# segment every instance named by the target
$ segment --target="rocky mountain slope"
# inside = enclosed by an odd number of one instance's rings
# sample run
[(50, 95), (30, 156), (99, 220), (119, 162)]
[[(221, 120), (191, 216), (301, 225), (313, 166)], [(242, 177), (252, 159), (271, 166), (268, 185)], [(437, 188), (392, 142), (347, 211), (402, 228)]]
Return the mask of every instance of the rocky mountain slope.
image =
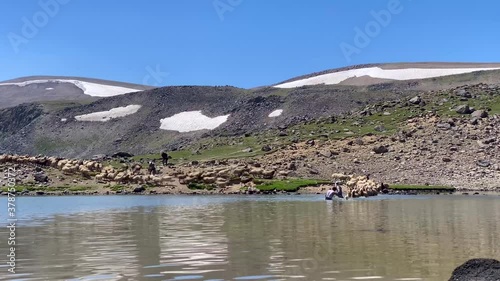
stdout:
[(77, 77), (43, 76), (31, 76), (0, 82), (0, 109), (15, 106), (23, 103), (40, 102), (66, 102), (89, 103), (96, 100), (100, 97), (110, 96), (151, 89), (152, 87), (128, 83), (124, 83), (97, 79), (93, 79)]
[(496, 63), (429, 63), (403, 63), (381, 64), (371, 64), (359, 65), (324, 71), (305, 75), (293, 78), (277, 84), (275, 87), (284, 88), (291, 88), (309, 85), (318, 85), (322, 84), (331, 85), (371, 85), (396, 81), (406, 81), (430, 78), (434, 78), (485, 71), (496, 70), (500, 69), (500, 64)]
[[(349, 174), (369, 174), (379, 182), (434, 184), (476, 189), (496, 189), (500, 181), (498, 140), (500, 132), (500, 70), (490, 70), (440, 77), (403, 81), (389, 81), (365, 85), (311, 85), (294, 88), (264, 87), (253, 89), (243, 89), (232, 87), (174, 86), (103, 97), (86, 104), (65, 101), (28, 103), (0, 110), (0, 153), (33, 155), (40, 154), (65, 157), (89, 158), (97, 154), (112, 154), (122, 151), (137, 155), (133, 160), (145, 163), (147, 159), (157, 159), (160, 149), (168, 149), (176, 165), (215, 159), (234, 158), (241, 165), (253, 165), (254, 161), (270, 170), (294, 177), (329, 178), (333, 171)], [(465, 66), (477, 68), (485, 65)], [(383, 66), (388, 69), (396, 66)]]
[[(458, 87), (469, 84), (485, 83), (489, 85), (500, 80), (500, 70), (491, 70), (442, 77), (403, 81), (393, 81), (368, 85), (313, 85), (294, 88), (266, 87), (254, 89), (241, 89), (233, 87), (210, 87), (190, 86), (166, 87), (130, 93), (100, 91), (100, 96), (90, 95), (80, 88), (80, 94), (97, 100), (83, 104), (69, 100), (45, 101), (0, 109), (0, 152), (56, 155), (67, 157), (90, 157), (95, 154), (111, 154), (121, 150), (137, 154), (157, 153), (162, 147), (171, 150), (202, 150), (219, 145), (234, 145), (234, 138), (247, 137), (241, 145), (258, 146), (268, 142), (274, 133), (288, 127), (336, 117), (354, 112), (364, 107), (383, 102), (404, 100), (428, 91), (439, 91)], [(421, 67), (448, 68), (492, 68), (497, 65), (449, 65), (407, 64), (401, 65), (375, 65), (385, 69), (415, 69)], [(29, 79), (8, 81), (8, 83), (28, 83), (23, 86), (9, 86), (21, 88), (34, 86), (43, 88), (48, 85), (31, 82), (46, 80), (58, 87), (78, 87), (79, 83), (57, 82), (49, 77), (34, 77)], [(145, 87), (106, 82), (108, 86), (140, 89)], [(95, 80), (86, 80), (87, 89), (91, 92), (97, 90), (87, 85), (104, 82)], [(352, 68), (365, 69), (366, 65)], [(0, 82), (0, 90), (6, 85)], [(0, 91), (0, 95), (4, 96), (5, 92)]]

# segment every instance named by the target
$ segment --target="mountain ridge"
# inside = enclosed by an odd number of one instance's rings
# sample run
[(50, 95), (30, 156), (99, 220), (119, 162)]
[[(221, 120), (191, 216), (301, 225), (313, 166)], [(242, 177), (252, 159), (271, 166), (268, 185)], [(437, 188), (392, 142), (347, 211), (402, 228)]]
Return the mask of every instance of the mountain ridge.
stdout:
[[(198, 146), (205, 139), (229, 139), (241, 136), (276, 132), (298, 124), (307, 124), (325, 118), (339, 118), (375, 103), (403, 100), (429, 92), (456, 88), (468, 84), (498, 84), (500, 80), (500, 69), (441, 77), (403, 81), (387, 81), (365, 85), (312, 85), (286, 89), (269, 86), (253, 89), (245, 89), (229, 86), (169, 86), (105, 97), (93, 97), (80, 94), (74, 97), (52, 101), (28, 101), (12, 107), (0, 109), (0, 117), (5, 122), (0, 128), (0, 152), (58, 155), (66, 157), (87, 157), (101, 153), (112, 154), (118, 151), (127, 151), (137, 154), (153, 153), (162, 149), (183, 150)], [(203, 125), (208, 120), (217, 120), (212, 126)], [(72, 84), (60, 83), (64, 87), (77, 87)], [(29, 117), (27, 122), (22, 120), (24, 114)], [(136, 108), (128, 113), (127, 108)]]

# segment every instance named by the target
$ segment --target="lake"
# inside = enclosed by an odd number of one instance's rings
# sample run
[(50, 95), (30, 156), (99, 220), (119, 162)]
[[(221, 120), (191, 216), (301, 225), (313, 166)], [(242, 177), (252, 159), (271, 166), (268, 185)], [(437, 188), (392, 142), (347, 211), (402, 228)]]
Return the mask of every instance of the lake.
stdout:
[(323, 201), (323, 195), (282, 195), (278, 196), (107, 196), (27, 197), (17, 198), (16, 259), (16, 275), (7, 272), (6, 257), (9, 231), (6, 227), (7, 198), (0, 198), (0, 254), (0, 280), (334, 280), (448, 280), (454, 268), (471, 258), (500, 258), (500, 196), (381, 196), (365, 199), (342, 201)]

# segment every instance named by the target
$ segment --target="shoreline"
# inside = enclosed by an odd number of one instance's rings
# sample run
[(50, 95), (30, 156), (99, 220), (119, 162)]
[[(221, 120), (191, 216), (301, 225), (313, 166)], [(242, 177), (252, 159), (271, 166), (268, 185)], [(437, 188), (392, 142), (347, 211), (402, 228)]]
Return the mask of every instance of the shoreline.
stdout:
[[(52, 191), (24, 192), (9, 193), (18, 197), (50, 197), (73, 196), (163, 196), (167, 195), (172, 196), (186, 195), (191, 196), (266, 196), (285, 195), (289, 196), (312, 195), (324, 195), (324, 191), (318, 191), (304, 190), (296, 192), (276, 191), (265, 191), (249, 193), (243, 191), (239, 192), (203, 191), (198, 190), (190, 192), (180, 191), (160, 191), (152, 190), (140, 192), (134, 192), (132, 189), (120, 192), (110, 191), (103, 192), (95, 191), (64, 191), (56, 192)], [(378, 195), (399, 196), (437, 195), (473, 196), (500, 196), (500, 192), (496, 191), (491, 191), (469, 190), (463, 189), (465, 190), (458, 190), (453, 192), (425, 190), (415, 191), (409, 190), (405, 191), (395, 190), (391, 190), (386, 193), (382, 192)], [(8, 197), (9, 192), (1, 192), (0, 197)], [(348, 200), (352, 200), (357, 198), (351, 198)], [(363, 199), (368, 197), (359, 197)]]

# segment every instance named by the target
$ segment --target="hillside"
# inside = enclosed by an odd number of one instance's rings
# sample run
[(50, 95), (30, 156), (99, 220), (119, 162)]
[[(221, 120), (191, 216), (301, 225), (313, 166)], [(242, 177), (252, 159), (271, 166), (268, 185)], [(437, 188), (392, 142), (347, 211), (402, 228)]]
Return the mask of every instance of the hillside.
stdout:
[[(173, 86), (128, 93), (113, 91), (102, 87), (134, 87), (138, 89), (147, 87), (100, 80), (85, 80), (87, 87), (95, 96), (90, 95), (70, 82), (56, 82), (54, 77), (34, 77), (12, 80), (6, 83), (26, 83), (17, 88), (33, 87), (46, 87), (51, 82), (57, 87), (77, 87), (81, 93), (72, 98), (67, 92), (61, 91), (70, 100), (46, 100), (29, 104), (30, 100), (26, 100), (23, 105), (0, 109), (0, 153), (43, 154), (71, 157), (90, 157), (95, 154), (112, 154), (122, 150), (138, 155), (156, 153), (162, 149), (199, 152), (214, 146), (228, 146), (232, 150), (248, 146), (255, 148), (269, 142), (274, 135), (288, 127), (336, 118), (350, 114), (364, 107), (383, 102), (397, 102), (431, 91), (441, 91), (466, 85), (482, 83), (492, 85), (500, 81), (500, 69), (440, 77), (405, 81), (393, 81), (368, 85), (311, 85), (294, 88), (266, 87), (254, 89), (243, 89), (232, 87), (186, 86)], [(350, 69), (363, 69), (374, 67), (397, 70), (423, 67), (441, 69), (454, 67), (464, 69), (492, 67), (497, 66), (492, 64), (426, 64), (406, 64), (355, 66)], [(242, 143), (236, 143), (231, 139), (244, 136), (253, 136)], [(87, 86), (100, 83), (101, 88)], [(66, 81), (77, 78), (66, 77)], [(296, 82), (306, 78), (300, 77)], [(45, 79), (49, 82), (39, 83)], [(100, 90), (99, 96), (94, 93)], [(310, 76), (317, 77), (318, 73)]]
[(189, 165), (193, 161), (231, 159), (249, 166), (256, 161), (263, 167), (297, 177), (328, 178), (332, 170), (350, 174), (370, 174), (379, 181), (394, 183), (432, 184), (477, 189), (495, 189), (499, 180), (499, 151), (497, 145), (500, 109), (500, 70), (494, 70), (407, 81), (393, 81), (368, 85), (313, 85), (294, 88), (265, 87), (254, 89), (242, 89), (233, 87), (181, 86), (166, 87), (100, 98), (87, 104), (60, 101), (25, 104), (0, 110), (0, 154), (40, 154), (64, 157), (89, 158), (98, 154), (112, 155), (118, 152), (126, 152), (136, 155), (132, 160), (144, 163), (148, 159), (158, 159), (160, 149), (169, 149), (173, 163)]
[(403, 63), (381, 64), (369, 64), (352, 66), (324, 71), (305, 75), (293, 78), (274, 85), (274, 87), (283, 88), (291, 88), (312, 85), (319, 85), (323, 84), (328, 85), (371, 85), (396, 81), (407, 81), (434, 78), (464, 74), (469, 74), (475, 72), (496, 70), (500, 69), (500, 64), (496, 63), (445, 63), (430, 62), (426, 63)]
[(40, 102), (65, 102), (88, 103), (92, 102), (102, 97), (112, 96), (132, 92), (140, 91), (153, 88), (152, 87), (134, 84), (103, 80), (77, 77), (49, 76), (31, 76), (0, 82), (0, 108), (5, 108), (15, 106), (23, 103)]

